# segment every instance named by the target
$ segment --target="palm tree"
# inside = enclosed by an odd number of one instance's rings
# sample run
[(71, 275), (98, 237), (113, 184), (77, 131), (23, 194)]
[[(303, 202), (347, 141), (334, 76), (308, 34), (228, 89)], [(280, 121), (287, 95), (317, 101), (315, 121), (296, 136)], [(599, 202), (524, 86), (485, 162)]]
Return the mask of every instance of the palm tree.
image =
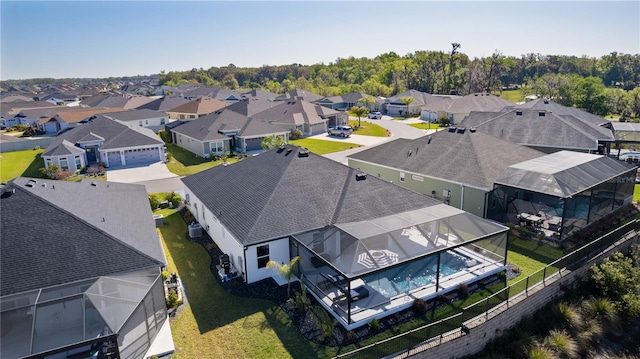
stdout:
[(294, 265), (300, 260), (299, 255), (290, 260), (290, 264), (282, 264), (278, 262), (270, 260), (266, 263), (266, 268), (274, 267), (279, 273), (283, 278), (287, 280), (287, 298), (291, 297), (290, 296), (290, 284), (291, 278), (294, 273)]
[(285, 144), (285, 139), (281, 136), (272, 135), (264, 138), (261, 144), (261, 147), (266, 151), (274, 148), (279, 147)]
[(358, 118), (358, 127), (360, 127), (360, 119), (370, 111), (365, 107), (361, 107), (353, 106), (349, 111), (349, 115), (353, 116)]
[(368, 108), (370, 112), (372, 110), (370, 107), (371, 104), (375, 103), (375, 99), (373, 97), (369, 96), (366, 96), (361, 98), (356, 102), (364, 104), (364, 106)]
[(407, 118), (409, 115), (409, 105), (415, 100), (414, 97), (410, 96), (406, 97), (402, 97), (401, 100), (407, 107), (406, 116)]

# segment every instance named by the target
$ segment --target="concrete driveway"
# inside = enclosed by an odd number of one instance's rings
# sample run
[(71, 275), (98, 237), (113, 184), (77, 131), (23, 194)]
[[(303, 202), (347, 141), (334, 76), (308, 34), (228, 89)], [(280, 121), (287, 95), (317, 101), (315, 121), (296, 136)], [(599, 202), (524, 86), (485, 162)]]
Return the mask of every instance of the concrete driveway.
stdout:
[(107, 168), (107, 180), (112, 182), (127, 183), (136, 183), (171, 178), (178, 177), (178, 175), (171, 173), (163, 162), (157, 162), (149, 165), (135, 166), (130, 166), (119, 168)]

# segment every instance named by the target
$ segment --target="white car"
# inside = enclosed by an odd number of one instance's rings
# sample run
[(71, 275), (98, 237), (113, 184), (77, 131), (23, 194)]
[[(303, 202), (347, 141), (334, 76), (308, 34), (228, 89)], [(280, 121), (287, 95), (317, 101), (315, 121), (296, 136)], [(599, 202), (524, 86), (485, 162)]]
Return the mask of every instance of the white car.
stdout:
[(381, 119), (382, 117), (382, 116), (381, 112), (371, 112), (368, 114), (368, 118), (371, 119)]

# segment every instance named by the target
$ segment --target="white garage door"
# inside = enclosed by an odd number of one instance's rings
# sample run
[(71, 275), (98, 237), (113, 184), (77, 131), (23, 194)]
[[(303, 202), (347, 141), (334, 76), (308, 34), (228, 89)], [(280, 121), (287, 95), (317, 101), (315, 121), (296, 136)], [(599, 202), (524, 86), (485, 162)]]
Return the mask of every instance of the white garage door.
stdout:
[(107, 154), (108, 162), (110, 167), (116, 166), (120, 166), (122, 165), (121, 156), (119, 151), (115, 152), (108, 152)]
[(138, 164), (145, 163), (150, 163), (160, 161), (160, 156), (158, 148), (141, 148), (143, 149), (125, 150), (125, 157), (126, 165)]

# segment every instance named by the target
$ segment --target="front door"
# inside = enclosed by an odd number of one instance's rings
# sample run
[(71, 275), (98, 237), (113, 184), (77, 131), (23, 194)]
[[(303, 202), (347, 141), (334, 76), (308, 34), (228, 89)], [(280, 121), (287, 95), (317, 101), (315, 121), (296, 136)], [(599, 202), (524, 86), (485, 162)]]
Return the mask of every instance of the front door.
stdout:
[(88, 147), (84, 150), (86, 150), (87, 159), (88, 163), (93, 163), (97, 161), (97, 158), (96, 153), (97, 147)]

